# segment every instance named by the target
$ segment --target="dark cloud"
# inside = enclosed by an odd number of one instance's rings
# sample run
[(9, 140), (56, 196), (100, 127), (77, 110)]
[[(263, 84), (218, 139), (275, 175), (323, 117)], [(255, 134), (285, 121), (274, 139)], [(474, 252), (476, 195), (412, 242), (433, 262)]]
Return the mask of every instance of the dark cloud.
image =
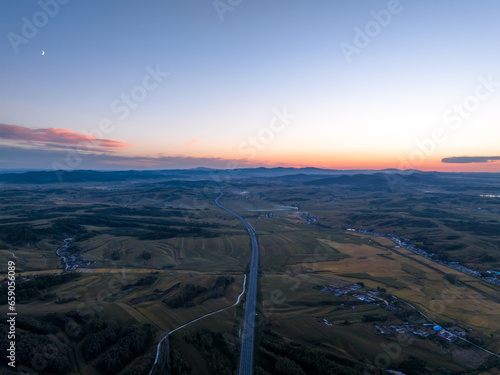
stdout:
[(499, 160), (500, 160), (500, 156), (476, 156), (472, 157), (468, 156), (462, 156), (460, 157), (453, 157), (443, 158), (442, 161), (444, 163), (464, 164), (471, 163), (484, 163), (493, 162)]
[(218, 158), (210, 158), (160, 155), (156, 157), (132, 156), (123, 156), (105, 152), (97, 153), (86, 153), (73, 150), (43, 150), (32, 148), (24, 148), (12, 146), (0, 145), (0, 169), (11, 169), (22, 168), (52, 170), (56, 169), (71, 170), (81, 169), (108, 170), (151, 169), (179, 169), (201, 167), (220, 169), (257, 166), (245, 160), (238, 160)]
[[(41, 129), (33, 129), (21, 126), (4, 124), (0, 123), (0, 169), (32, 169), (53, 170), (57, 169), (68, 170), (86, 169), (107, 170), (152, 169), (178, 169), (204, 167), (218, 169), (229, 169), (243, 167), (252, 167), (258, 165), (244, 159), (228, 159), (213, 157), (196, 157), (163, 155), (151, 156), (125, 156), (112, 152), (130, 145), (122, 142), (106, 139), (101, 139), (70, 130), (49, 128)], [(193, 139), (186, 143), (187, 146), (194, 144), (199, 140)]]
[(78, 147), (82, 149), (98, 151), (103, 151), (114, 150), (129, 146), (129, 144), (117, 141), (107, 139), (103, 139), (66, 129), (48, 128), (38, 129), (34, 129), (21, 126), (4, 124), (0, 123), (0, 139), (7, 140), (11, 143), (26, 147), (41, 146), (56, 149), (63, 149), (71, 147)]

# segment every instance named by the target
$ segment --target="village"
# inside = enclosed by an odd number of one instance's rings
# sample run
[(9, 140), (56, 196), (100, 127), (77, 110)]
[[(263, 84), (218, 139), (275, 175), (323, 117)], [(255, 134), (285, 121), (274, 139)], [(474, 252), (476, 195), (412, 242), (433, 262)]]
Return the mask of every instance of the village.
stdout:
[(446, 261), (438, 259), (434, 253), (429, 253), (421, 249), (416, 247), (412, 244), (410, 239), (403, 237), (398, 237), (393, 234), (383, 234), (366, 230), (349, 228), (348, 227), (347, 231), (355, 232), (378, 237), (385, 237), (396, 243), (395, 248), (404, 248), (414, 253), (432, 261), (479, 279), (496, 285), (500, 285), (500, 279), (495, 276), (500, 276), (500, 272), (492, 270), (486, 271), (487, 276), (480, 272), (472, 269), (453, 261)]
[[(438, 337), (448, 342), (452, 343), (459, 339), (466, 340), (468, 333), (462, 328), (455, 326), (449, 327), (445, 329), (434, 322), (426, 320), (415, 324), (405, 323), (396, 325), (392, 324), (375, 324), (374, 326), (381, 335), (413, 334), (418, 338), (426, 338), (432, 336)], [(388, 295), (382, 287), (375, 290), (365, 289), (362, 282), (354, 283), (343, 282), (336, 285), (327, 285), (322, 287), (321, 291), (333, 294), (337, 297), (348, 295), (367, 303), (376, 304), (380, 307), (394, 312), (402, 310), (405, 307), (404, 302), (392, 295)], [(322, 323), (328, 326), (333, 326), (328, 320), (319, 318), (318, 322)], [(420, 312), (409, 304), (408, 306), (420, 314)], [(352, 305), (351, 310), (357, 307)], [(346, 306), (342, 303), (341, 306)]]
[(89, 266), (94, 262), (85, 260), (81, 257), (79, 253), (72, 253), (68, 251), (69, 246), (73, 240), (72, 238), (68, 238), (64, 240), (64, 245), (57, 249), (56, 254), (61, 257), (65, 265), (65, 271), (75, 271), (79, 267), (85, 266)]
[(401, 325), (374, 325), (381, 335), (400, 334), (413, 334), (422, 338), (426, 338), (430, 336), (435, 335), (449, 342), (454, 342), (460, 338), (465, 338), (468, 333), (459, 327), (453, 327), (445, 329), (442, 327), (433, 323), (425, 323), (418, 327), (406, 323)]
[(321, 287), (321, 291), (330, 293), (338, 297), (345, 295), (351, 296), (363, 302), (378, 304), (382, 308), (393, 311), (397, 311), (401, 310), (402, 306), (399, 300), (393, 296), (389, 296), (392, 298), (387, 298), (387, 294), (385, 289), (379, 287), (375, 290), (363, 290), (365, 285), (361, 282), (355, 283), (344, 282), (336, 285), (329, 285)]

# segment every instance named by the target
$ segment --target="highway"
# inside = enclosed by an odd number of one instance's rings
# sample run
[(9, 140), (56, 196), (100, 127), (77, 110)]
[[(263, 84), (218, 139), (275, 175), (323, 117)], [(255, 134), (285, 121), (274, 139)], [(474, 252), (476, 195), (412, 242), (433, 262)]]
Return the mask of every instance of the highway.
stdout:
[(238, 375), (252, 375), (253, 371), (254, 334), (256, 307), (257, 284), (258, 264), (258, 243), (255, 231), (251, 224), (238, 214), (235, 212), (223, 206), (219, 203), (219, 199), (223, 196), (222, 192), (215, 200), (216, 205), (220, 208), (230, 213), (239, 219), (244, 224), (248, 231), (250, 236), (252, 253), (251, 258), (248, 282), (247, 294), (242, 334), (241, 335), (241, 349)]

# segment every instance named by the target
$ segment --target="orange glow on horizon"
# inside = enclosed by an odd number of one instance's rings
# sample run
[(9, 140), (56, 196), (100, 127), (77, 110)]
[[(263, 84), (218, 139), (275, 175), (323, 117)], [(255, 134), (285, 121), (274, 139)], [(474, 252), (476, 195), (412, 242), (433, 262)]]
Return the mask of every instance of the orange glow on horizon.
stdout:
[(496, 173), (500, 172), (500, 162), (478, 163), (458, 163), (454, 164), (441, 162), (441, 158), (437, 159), (430, 159), (420, 163), (411, 163), (407, 161), (384, 158), (368, 160), (358, 159), (357, 160), (344, 157), (340, 158), (297, 157), (289, 156), (276, 161), (272, 160), (253, 161), (248, 164), (270, 167), (275, 167), (279, 166), (300, 168), (307, 167), (313, 167), (326, 169), (349, 170), (372, 170), (395, 169), (403, 170), (412, 169), (423, 171), (454, 172), (487, 172)]
[[(373, 156), (369, 154), (348, 154), (344, 153), (326, 154), (285, 154), (259, 155), (254, 158), (242, 158), (238, 155), (222, 152), (215, 155), (206, 154), (202, 152), (191, 153), (187, 155), (183, 153), (167, 153), (152, 155), (146, 155), (140, 151), (132, 153), (128, 150), (119, 154), (127, 156), (127, 160), (114, 162), (115, 165), (128, 164), (138, 168), (155, 168), (168, 167), (164, 160), (170, 157), (189, 160), (190, 159), (197, 160), (201, 166), (211, 166), (211, 162), (217, 161), (221, 169), (247, 168), (263, 166), (268, 168), (277, 167), (292, 167), (299, 168), (310, 167), (341, 170), (373, 170), (394, 169), (405, 170), (412, 169), (424, 171), (453, 172), (487, 172), (496, 173), (500, 172), (500, 162), (478, 163), (441, 163), (442, 156), (436, 156), (413, 160), (400, 155), (394, 156), (387, 153), (383, 155), (379, 154)], [(197, 143), (193, 140), (192, 144)]]

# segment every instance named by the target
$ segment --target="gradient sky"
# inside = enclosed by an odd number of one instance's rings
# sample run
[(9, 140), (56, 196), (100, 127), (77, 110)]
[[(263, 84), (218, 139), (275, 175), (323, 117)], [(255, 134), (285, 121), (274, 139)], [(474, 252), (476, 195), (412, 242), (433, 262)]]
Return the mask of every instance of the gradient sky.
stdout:
[[(423, 170), (500, 172), (500, 28), (498, 22), (500, 3), (494, 0), (413, 1), (287, 0), (235, 0), (103, 1), (51, 0), (31, 1), (5, 0), (0, 3), (0, 168), (141, 169), (208, 167), (226, 168), (261, 165), (306, 166), (345, 169), (415, 168)], [(125, 102), (132, 92), (141, 100)], [(161, 71), (155, 82), (151, 71)]]

